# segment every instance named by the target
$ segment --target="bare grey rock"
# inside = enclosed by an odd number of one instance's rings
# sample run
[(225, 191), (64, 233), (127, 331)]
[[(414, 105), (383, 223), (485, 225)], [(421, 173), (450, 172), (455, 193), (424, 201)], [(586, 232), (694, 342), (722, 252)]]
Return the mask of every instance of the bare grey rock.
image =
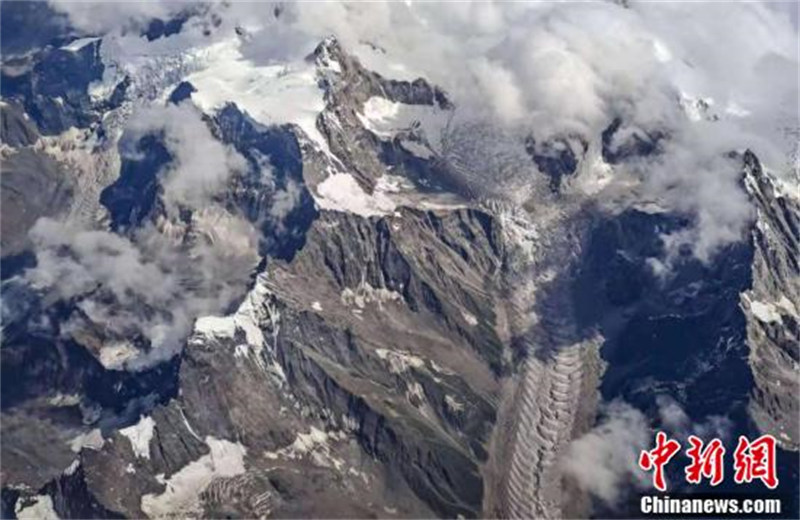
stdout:
[(800, 357), (800, 254), (800, 200), (762, 169), (757, 159), (750, 151), (744, 155), (745, 173), (744, 183), (758, 211), (757, 221), (751, 232), (751, 240), (755, 250), (753, 262), (753, 288), (742, 294), (742, 305), (747, 318), (747, 331), (751, 365), (755, 380), (755, 387), (751, 400), (751, 414), (761, 430), (774, 436), (783, 447), (796, 451), (800, 446), (800, 392), (797, 375)]

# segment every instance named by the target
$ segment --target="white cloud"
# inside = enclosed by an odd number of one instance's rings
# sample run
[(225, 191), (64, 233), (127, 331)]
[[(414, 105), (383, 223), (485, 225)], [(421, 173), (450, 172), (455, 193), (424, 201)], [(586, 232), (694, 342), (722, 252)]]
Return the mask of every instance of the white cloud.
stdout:
[[(602, 406), (600, 420), (592, 430), (573, 441), (566, 450), (560, 462), (562, 470), (582, 489), (612, 508), (618, 507), (632, 490), (645, 490), (651, 486), (651, 475), (637, 467), (641, 450), (650, 448), (653, 441), (653, 431), (646, 416), (639, 410), (620, 400), (615, 400)], [(726, 440), (730, 437), (732, 422), (723, 416), (708, 416), (701, 422), (693, 422), (680, 404), (668, 395), (661, 395), (656, 398), (658, 417), (658, 429), (684, 444), (689, 435), (696, 435), (707, 442), (716, 437)]]
[[(504, 127), (503, 132), (533, 133), (538, 138), (577, 133), (597, 147), (600, 132), (618, 115), (628, 126), (665, 133), (664, 156), (634, 172), (644, 181), (643, 197), (658, 198), (665, 207), (695, 216), (695, 228), (674, 239), (692, 246), (697, 257), (707, 260), (723, 245), (743, 238), (752, 211), (737, 181), (741, 165), (722, 158), (728, 151), (752, 148), (771, 169), (787, 169), (787, 157), (797, 147), (790, 131), (798, 128), (798, 53), (795, 28), (785, 13), (759, 3), (696, 4), (632, 2), (627, 9), (616, 3), (460, 3), (294, 4), (285, 19), (301, 33), (320, 37), (333, 32), (350, 50), (367, 40), (386, 50), (388, 57), (445, 88), (455, 101), (461, 123)], [(722, 114), (717, 122), (691, 122), (678, 101), (683, 97), (710, 99)], [(475, 140), (476, 156), (491, 156), (493, 144)], [(517, 187), (510, 181), (507, 192)]]
[(658, 395), (656, 401), (660, 423), (660, 428), (682, 441), (690, 435), (695, 435), (707, 442), (714, 438), (720, 438), (724, 441), (729, 440), (733, 425), (732, 421), (726, 417), (718, 415), (707, 416), (700, 422), (693, 422), (680, 404), (673, 398), (667, 395)]
[(746, 194), (739, 184), (742, 168), (741, 158), (731, 158), (724, 156), (726, 152), (737, 148), (736, 141), (723, 133), (714, 133), (718, 130), (712, 123), (702, 122), (687, 128), (662, 143), (665, 152), (656, 159), (637, 166), (643, 182), (642, 190), (645, 197), (659, 200), (663, 206), (694, 216), (695, 225), (690, 228), (664, 237), (669, 255), (675, 255), (682, 244), (690, 245), (699, 259), (708, 260), (724, 245), (742, 239), (754, 213)]
[(579, 487), (612, 507), (618, 504), (624, 490), (634, 487), (645, 490), (649, 484), (649, 475), (639, 469), (637, 464), (640, 451), (646, 448), (651, 439), (650, 429), (646, 418), (640, 411), (621, 401), (613, 401), (607, 405), (603, 411), (603, 418), (597, 426), (571, 443), (561, 460), (561, 466), (565, 474), (573, 478)]
[[(258, 262), (257, 248), (258, 234), (250, 223), (213, 206), (194, 213), (188, 227), (182, 229), (162, 219), (157, 226), (148, 224), (129, 238), (105, 231), (83, 229), (73, 224), (57, 222), (46, 218), (41, 218), (30, 232), (38, 264), (24, 275), (34, 287), (63, 299), (73, 299), (90, 323), (102, 325), (108, 346), (116, 345), (120, 339), (129, 340), (140, 335), (148, 341), (150, 348), (137, 356), (126, 356), (125, 367), (139, 370), (178, 354), (197, 316), (220, 313), (246, 292), (252, 270)], [(84, 319), (74, 315), (71, 320), (61, 325), (61, 334), (74, 335), (86, 330)]]
[(125, 0), (113, 0), (98, 2), (89, 2), (81, 0), (49, 0), (50, 5), (57, 11), (69, 14), (70, 21), (75, 27), (90, 33), (101, 34), (113, 29), (125, 29), (140, 26), (146, 26), (149, 21), (154, 18), (167, 19), (193, 3), (180, 0), (139, 0), (135, 1)]
[(179, 105), (154, 106), (143, 109), (136, 113), (127, 124), (126, 133), (135, 140), (146, 134), (163, 132), (165, 146), (172, 156), (172, 160), (159, 175), (164, 192), (163, 199), (167, 207), (167, 211), (174, 215), (179, 206), (194, 208), (200, 208), (208, 202), (209, 198), (225, 186), (226, 181), (237, 171), (243, 171), (247, 166), (246, 161), (234, 150), (213, 137), (207, 125), (201, 118), (200, 112), (189, 104), (184, 103)]
[[(256, 107), (266, 107), (257, 96), (272, 90), (245, 91), (254, 71), (273, 70), (270, 66), (305, 55), (324, 37), (334, 33), (349, 51), (364, 52), (366, 41), (386, 50), (384, 59), (401, 65), (405, 76), (419, 75), (444, 88), (457, 106), (457, 116), (449, 128), (453, 138), (444, 156), (475, 192), (513, 198), (530, 192), (533, 166), (521, 143), (531, 133), (539, 140), (558, 135), (581, 135), (596, 154), (601, 131), (616, 117), (622, 117), (627, 127), (664, 133), (661, 156), (614, 167), (616, 174), (639, 179), (638, 196), (695, 217), (694, 228), (665, 238), (670, 245), (690, 244), (699, 258), (708, 259), (723, 245), (740, 238), (753, 213), (738, 183), (740, 164), (723, 156), (729, 151), (750, 148), (774, 171), (786, 167), (786, 155), (797, 146), (787, 129), (797, 129), (798, 59), (796, 22), (783, 10), (757, 3), (674, 3), (630, 1), (630, 9), (613, 2), (573, 3), (540, 2), (420, 3), (317, 3), (268, 4), (245, 2), (213, 2), (199, 17), (219, 16), (220, 24), (190, 24), (186, 35), (150, 43), (132, 35), (117, 41), (135, 46), (136, 67), (147, 61), (151, 50), (166, 54), (234, 38), (236, 65), (247, 70), (231, 84)], [(129, 241), (45, 222), (35, 232), (41, 267), (29, 276), (39, 284), (56, 287), (61, 294), (79, 294), (98, 283), (129, 304), (138, 298), (171, 311), (170, 320), (145, 325), (148, 337), (160, 344), (173, 345), (197, 312), (214, 308), (232, 294), (205, 276), (242, 283), (222, 250), (226, 226), (236, 228), (235, 239), (247, 245), (253, 236), (247, 224), (224, 217), (210, 237), (187, 252), (162, 237), (170, 221), (157, 230), (147, 228)], [(245, 162), (237, 153), (215, 140), (195, 109), (186, 105), (141, 110), (131, 121), (131, 133), (163, 131), (174, 159), (162, 176), (167, 217), (175, 217), (178, 207), (203, 208)], [(56, 0), (53, 4), (84, 30), (117, 32), (155, 17), (166, 18), (186, 6), (172, 1), (91, 3)], [(689, 120), (679, 101), (684, 98), (711, 99), (720, 121)], [(282, 215), (298, 196), (296, 186), (290, 184), (273, 207), (273, 214)], [(165, 259), (186, 262), (186, 255), (198, 260), (190, 273), (177, 272)], [(195, 71), (196, 78), (214, 80), (215, 71)], [(248, 247), (236, 247), (238, 258), (250, 260)], [(174, 306), (184, 293), (198, 301)], [(246, 35), (238, 38), (233, 28), (244, 27)], [(73, 256), (59, 254), (59, 247), (71, 249)], [(269, 114), (280, 112), (272, 103)]]

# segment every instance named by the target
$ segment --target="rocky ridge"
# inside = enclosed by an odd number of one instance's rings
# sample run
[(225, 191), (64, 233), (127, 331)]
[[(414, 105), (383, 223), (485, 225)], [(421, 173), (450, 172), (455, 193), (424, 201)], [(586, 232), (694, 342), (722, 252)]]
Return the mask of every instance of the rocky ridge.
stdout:
[[(521, 208), (494, 200), (476, 200), (447, 159), (448, 124), (455, 109), (443, 91), (421, 79), (412, 82), (392, 81), (366, 69), (330, 38), (309, 55), (325, 104), (315, 123), (327, 146), (322, 146), (295, 124), (264, 125), (233, 103), (206, 117), (213, 136), (239, 150), (249, 165), (214, 202), (253, 223), (260, 230), (259, 262), (245, 293), (227, 313), (198, 318), (179, 356), (140, 373), (104, 366), (98, 359), (106, 338), (100, 328), (64, 339), (50, 325), (32, 329), (30, 317), (44, 316), (58, 324), (72, 307), (32, 293), (16, 278), (3, 287), (29, 303), (22, 314), (3, 324), (3, 507), (8, 516), (52, 512), (61, 517), (307, 516), (390, 517), (466, 516), (539, 517), (585, 516), (591, 501), (563, 476), (557, 461), (570, 442), (593, 427), (606, 367), (624, 366), (610, 349), (624, 347), (626, 326), (643, 316), (655, 323), (721, 314), (735, 326), (743, 315), (755, 383), (749, 410), (762, 431), (775, 432), (786, 449), (797, 449), (797, 390), (791, 390), (797, 364), (797, 202), (767, 177), (752, 154), (744, 155), (745, 185), (759, 211), (750, 247), (709, 268), (688, 261), (674, 283), (659, 286), (646, 261), (660, 254), (659, 233), (686, 225), (685, 216), (634, 211), (609, 213), (572, 185), (592, 152), (616, 165), (628, 156), (653, 154), (664, 136), (655, 131), (611, 150), (607, 142), (622, 122), (612, 122), (607, 133), (591, 142), (569, 136), (561, 144), (529, 142), (530, 160), (539, 170), (541, 190)], [(60, 153), (49, 170), (78, 173), (43, 175), (56, 195), (37, 216), (71, 214), (125, 233), (143, 223), (155, 223), (179, 242), (198, 239), (192, 221), (166, 222), (154, 167), (132, 164), (116, 155), (116, 141), (92, 143), (105, 127), (75, 115), (81, 138), (59, 132), (55, 125), (88, 100), (78, 91), (63, 110), (35, 117), (38, 129), (14, 106), (3, 104), (3, 154), (39, 153), (34, 143), (58, 142), (80, 160), (69, 162)], [(137, 81), (133, 78), (104, 104), (92, 106), (113, 127), (126, 117)], [(122, 173), (150, 170), (153, 204), (142, 204), (142, 191), (134, 191), (131, 206), (119, 211), (130, 187)], [(295, 190), (299, 201), (280, 226), (270, 213), (288, 190)], [(275, 174), (268, 184), (258, 175), (258, 163), (267, 154)], [(23, 93), (24, 107), (44, 106), (36, 94)], [(728, 295), (742, 289), (741, 309), (731, 309)], [(582, 302), (606, 301), (600, 316)], [(25, 439), (33, 433), (48, 441), (34, 446)], [(61, 188), (60, 178), (69, 177), (72, 191)], [(345, 186), (350, 197), (331, 198)], [(99, 42), (86, 46), (97, 59)]]

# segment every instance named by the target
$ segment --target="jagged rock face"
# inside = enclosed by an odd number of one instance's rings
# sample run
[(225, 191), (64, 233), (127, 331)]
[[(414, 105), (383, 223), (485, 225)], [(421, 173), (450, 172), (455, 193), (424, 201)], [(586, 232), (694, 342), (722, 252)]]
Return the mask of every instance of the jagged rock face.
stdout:
[[(65, 338), (58, 338), (46, 327), (33, 327), (28, 320), (36, 312), (10, 323), (4, 315), (2, 372), (3, 416), (3, 486), (39, 489), (60, 475), (73, 462), (87, 432), (94, 428), (113, 428), (118, 426), (121, 416), (152, 408), (155, 403), (173, 398), (176, 392), (178, 360), (141, 373), (134, 373), (105, 369), (83, 346)], [(64, 306), (57, 306), (37, 317), (40, 322), (56, 322), (58, 311), (64, 312)]]
[(18, 265), (25, 262), (24, 251), (30, 247), (27, 233), (40, 217), (58, 217), (69, 207), (74, 187), (69, 176), (65, 174), (64, 167), (36, 146), (40, 137), (35, 124), (18, 106), (4, 102), (1, 107), (2, 125), (0, 132), (3, 148), (0, 152), (3, 164), (2, 189), (2, 236), (1, 241), (4, 279), (18, 272)]
[[(246, 158), (250, 166), (249, 172), (234, 179), (226, 194), (226, 205), (240, 211), (246, 219), (260, 227), (263, 242), (259, 251), (264, 255), (289, 261), (303, 244), (306, 232), (317, 215), (313, 200), (303, 177), (303, 155), (294, 130), (290, 127), (261, 128), (233, 105), (227, 105), (218, 115), (215, 122), (222, 141), (230, 144)], [(260, 172), (264, 158), (268, 158), (271, 175), (267, 181)]]
[[(486, 458), (485, 444), (491, 431), (498, 390), (492, 373), (503, 361), (480, 346), (499, 343), (493, 329), (497, 287), (487, 286), (499, 262), (491, 219), (487, 215), (468, 211), (441, 217), (434, 214), (402, 210), (398, 216), (372, 220), (336, 213), (324, 213), (315, 223), (303, 249), (290, 264), (276, 264), (264, 277), (271, 294), (275, 323), (261, 329), (273, 335), (272, 354), (294, 399), (342, 429), (347, 429), (364, 452), (400, 474), (410, 488), (437, 513), (449, 516), (459, 513), (474, 516), (480, 512), (482, 485), (478, 464)], [(227, 415), (219, 409), (208, 414), (211, 421)], [(422, 240), (430, 249), (422, 252), (416, 245)]]
[(554, 193), (558, 193), (563, 179), (575, 173), (579, 162), (587, 152), (588, 144), (579, 138), (565, 139), (557, 139), (546, 142), (537, 142), (532, 136), (526, 140), (526, 149), (541, 172), (548, 176), (550, 190)]
[(320, 79), (320, 83), (325, 93), (326, 107), (316, 123), (329, 142), (331, 152), (344, 164), (350, 166), (347, 170), (370, 193), (374, 187), (374, 183), (387, 166), (391, 166), (396, 174), (405, 176), (414, 181), (425, 180), (429, 186), (448, 182), (446, 169), (435, 161), (421, 160), (403, 142), (421, 143), (428, 147), (436, 136), (425, 136), (412, 128), (390, 140), (381, 139), (364, 127), (359, 118), (366, 102), (372, 97), (379, 97), (395, 103), (424, 106), (445, 111), (452, 109), (451, 103), (440, 89), (427, 83), (423, 78), (410, 82), (387, 79), (362, 67), (358, 60), (344, 52), (336, 40), (329, 40), (319, 45), (309, 59), (314, 59), (324, 71)]
[[(699, 422), (707, 415), (729, 415), (742, 406), (747, 394), (750, 380), (748, 367), (742, 359), (746, 346), (743, 328), (744, 318), (738, 306), (738, 294), (749, 286), (752, 251), (744, 244), (732, 246), (707, 266), (690, 256), (676, 261), (667, 277), (657, 277), (645, 261), (658, 256), (663, 245), (658, 234), (681, 229), (688, 221), (669, 215), (629, 211), (609, 220), (601, 220), (591, 232), (579, 282), (573, 290), (573, 296), (579, 308), (579, 320), (586, 325), (593, 323), (599, 325), (606, 340), (602, 353), (609, 365), (603, 381), (603, 393), (609, 399), (621, 396), (643, 408), (654, 407), (657, 394), (665, 392), (685, 402), (686, 412)], [(647, 391), (645, 380), (657, 390)]]
[[(201, 439), (235, 439), (246, 448), (245, 469), (226, 484), (219, 481), (192, 505), (209, 513), (225, 507), (247, 517), (267, 511), (276, 516), (385, 514), (393, 510), (402, 516), (480, 515), (483, 487), (479, 464), (485, 462), (499, 395), (496, 372), (503, 370), (503, 359), (485, 345), (499, 344), (495, 328), (500, 307), (498, 269), (501, 259), (496, 226), (490, 216), (470, 209), (442, 215), (403, 209), (396, 216), (367, 219), (342, 213), (323, 213), (310, 230), (305, 246), (290, 263), (273, 263), (234, 316), (201, 322), (182, 359), (179, 399), (152, 414), (154, 428), (146, 447), (148, 461), (136, 464), (136, 472), (124, 472), (132, 451), (122, 436), (82, 459), (90, 489), (103, 507), (130, 517), (154, 512), (151, 502), (134, 498), (165, 493), (155, 476), (168, 480), (209, 451)], [(376, 493), (392, 493), (366, 503), (356, 483), (363, 478)], [(306, 464), (318, 484), (310, 486), (292, 475)], [(113, 491), (121, 482), (136, 492), (121, 496)], [(355, 477), (342, 479), (350, 467)]]
[[(34, 476), (4, 448), (5, 486), (28, 486), (3, 495), (12, 510), (49, 506), (60, 516), (159, 516), (164, 513), (248, 516), (479, 516), (482, 506), (484, 463), (500, 397), (498, 378), (510, 371), (508, 350), (496, 331), (504, 318), (500, 272), (504, 251), (497, 222), (488, 213), (467, 209), (429, 211), (401, 208), (383, 217), (363, 217), (343, 212), (317, 212), (305, 183), (306, 176), (325, 171), (330, 159), (297, 138), (297, 128), (259, 125), (232, 105), (207, 121), (214, 135), (237, 149), (250, 165), (216, 201), (261, 226), (267, 267), (237, 313), (225, 319), (235, 324), (232, 335), (201, 320), (181, 357), (144, 373), (106, 369), (94, 359), (108, 335), (70, 302), (53, 303), (31, 293), (31, 304), (17, 309), (17, 329), (7, 329), (3, 349), (4, 379), (4, 435), (17, 450), (33, 452), (41, 464)], [(142, 226), (163, 225), (159, 172), (172, 158), (156, 134), (133, 143), (138, 152), (122, 156), (118, 178), (101, 191), (94, 188), (112, 231), (132, 237)], [(338, 165), (374, 181), (387, 172), (386, 153), (398, 164), (412, 155), (366, 131), (356, 116), (363, 98), (359, 90), (333, 91), (328, 106), (351, 107), (342, 139), (360, 133), (366, 140), (349, 156), (331, 138), (331, 149), (343, 154)], [(443, 94), (423, 81), (409, 83), (384, 80), (352, 62), (353, 78), (364, 78), (364, 95), (385, 95), (404, 103), (449, 106)], [(44, 312), (54, 324), (76, 319), (84, 323), (81, 333), (52, 344), (53, 330), (30, 331), (30, 318)], [(278, 192), (296, 189), (299, 201), (278, 227), (272, 219)], [(29, 137), (25, 124), (15, 122), (4, 131), (24, 147)], [(34, 431), (49, 441), (46, 449), (24, 443), (24, 433)], [(266, 155), (273, 172), (267, 185), (257, 173)]]
[[(241, 154), (244, 164), (209, 201), (222, 216), (241, 218), (257, 232), (256, 262), (231, 263), (244, 289), (212, 315), (195, 316), (178, 355), (136, 372), (124, 364), (112, 368), (101, 362), (104, 345), (120, 334), (87, 315), (79, 296), (65, 300), (31, 288), (18, 276), (3, 283), (15, 305), (3, 309), (3, 516), (51, 511), (63, 518), (88, 517), (572, 517), (588, 516), (594, 503), (563, 472), (559, 462), (570, 443), (593, 427), (600, 399), (625, 398), (656, 418), (659, 393), (675, 394), (693, 420), (724, 414), (747, 434), (751, 416), (762, 430), (777, 433), (786, 449), (797, 449), (797, 389), (789, 384), (798, 360), (798, 205), (779, 192), (751, 155), (745, 155), (746, 186), (760, 212), (750, 243), (734, 244), (707, 265), (686, 255), (675, 260), (670, 277), (659, 277), (649, 263), (666, 255), (662, 235), (690, 227), (688, 216), (634, 209), (612, 212), (570, 188), (593, 151), (611, 165), (658, 154), (666, 133), (627, 128), (616, 119), (600, 137), (570, 136), (522, 145), (521, 158), (547, 176), (544, 195), (509, 210), (506, 202), (477, 202), (447, 151), (418, 119), (386, 128), (370, 120), (370, 108), (423, 109), (446, 121), (454, 108), (443, 91), (423, 80), (394, 81), (368, 70), (330, 38), (308, 57), (324, 102), (315, 122), (321, 141), (298, 122), (266, 123), (233, 102), (205, 112), (202, 120), (212, 137)], [(187, 104), (208, 93), (183, 79), (182, 64), (158, 77), (164, 86), (126, 75), (100, 100), (90, 101), (89, 84), (104, 71), (97, 40), (71, 50), (48, 49), (28, 58), (25, 71), (3, 96), (3, 156), (20, 174), (3, 177), (3, 250), (31, 255), (24, 237), (38, 216), (79, 216), (91, 226), (134, 241), (142, 229), (172, 239), (182, 253), (211, 236), (202, 228), (205, 208), (182, 208), (177, 217), (166, 212), (161, 175), (174, 159), (158, 131), (128, 143), (122, 129), (133, 103)], [(79, 126), (97, 163), (66, 166), (62, 156), (41, 152), (67, 126)], [(185, 16), (151, 24), (143, 34), (148, 41), (180, 34)], [(6, 197), (18, 197), (29, 213), (6, 234)], [(477, 126), (462, 128), (450, 145), (469, 149), (482, 134)], [(352, 179), (332, 205), (330, 180)], [(781, 474), (791, 480), (792, 460), (781, 452)], [(127, 338), (139, 352), (153, 347), (138, 335)], [(116, 312), (122, 304), (108, 295), (101, 301)], [(165, 311), (140, 305), (141, 316)], [(48, 63), (61, 79), (49, 78)]]
[(745, 185), (758, 210), (757, 220), (751, 232), (752, 245), (754, 249), (752, 289), (742, 294), (742, 306), (747, 317), (747, 332), (750, 349), (749, 358), (755, 380), (755, 386), (751, 400), (751, 414), (762, 431), (773, 434), (781, 445), (788, 449), (796, 451), (800, 445), (798, 426), (800, 410), (800, 391), (798, 387), (797, 372), (800, 361), (800, 316), (798, 312), (800, 293), (800, 201), (785, 191), (763, 171), (755, 156), (748, 152), (745, 156)]
[(99, 55), (100, 39), (88, 43), (75, 50), (60, 48), (47, 48), (38, 55), (17, 58), (3, 63), (3, 78), (2, 93), (4, 98), (19, 100), (24, 106), (26, 111), (36, 122), (40, 131), (47, 135), (58, 134), (73, 126), (83, 128), (97, 119), (88, 92), (89, 83), (102, 77), (104, 67)]
[(26, 116), (23, 110), (15, 105), (4, 102), (0, 109), (2, 112), (2, 120), (0, 128), (0, 138), (4, 145), (14, 148), (32, 145), (39, 139), (38, 132), (35, 125)]
[(123, 158), (119, 176), (115, 182), (103, 190), (100, 195), (100, 202), (108, 211), (112, 230), (119, 232), (139, 227), (147, 217), (151, 216), (160, 188), (157, 179), (160, 170), (172, 159), (160, 138), (154, 135), (146, 135), (134, 144), (135, 148), (134, 153), (129, 157)]

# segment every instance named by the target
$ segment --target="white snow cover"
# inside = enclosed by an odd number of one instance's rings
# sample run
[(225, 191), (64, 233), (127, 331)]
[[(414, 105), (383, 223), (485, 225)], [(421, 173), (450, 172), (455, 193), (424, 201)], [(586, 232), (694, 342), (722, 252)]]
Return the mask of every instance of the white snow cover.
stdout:
[(165, 491), (159, 495), (149, 494), (143, 496), (141, 502), (141, 510), (151, 518), (191, 516), (200, 514), (199, 496), (214, 479), (239, 475), (245, 472), (244, 459), (246, 448), (240, 444), (214, 438), (209, 436), (204, 439), (210, 449), (210, 453), (190, 463), (181, 469), (164, 482), (166, 486)]
[(80, 459), (76, 458), (76, 459), (72, 461), (68, 467), (64, 469), (63, 474), (66, 475), (73, 475), (77, 470), (80, 466)]
[(293, 443), (290, 445), (274, 452), (265, 452), (264, 456), (270, 460), (287, 459), (297, 459), (309, 456), (315, 465), (322, 467), (331, 467), (341, 471), (344, 464), (344, 460), (334, 457), (331, 453), (330, 441), (336, 441), (346, 439), (346, 433), (336, 431), (326, 432), (312, 426), (307, 434), (298, 433)]
[(757, 301), (750, 301), (750, 308), (754, 316), (764, 323), (777, 322), (781, 322), (781, 316), (773, 304)]
[[(266, 278), (263, 274), (258, 277), (254, 286), (246, 296), (234, 314), (225, 317), (209, 316), (198, 318), (195, 323), (194, 332), (189, 340), (189, 345), (201, 344), (208, 338), (235, 338), (237, 330), (244, 333), (244, 341), (233, 345), (233, 353), (236, 358), (249, 359), (266, 372), (270, 373), (280, 385), (286, 380), (282, 368), (272, 354), (266, 357), (272, 360), (265, 363), (262, 355), (265, 348), (274, 350), (279, 328), (280, 313), (270, 301)], [(272, 328), (272, 345), (270, 345), (260, 327), (268, 323)]]
[(459, 401), (448, 393), (445, 397), (445, 403), (449, 409), (453, 412), (458, 412), (463, 411), (465, 407), (464, 404)]
[(198, 62), (202, 63), (201, 69), (185, 78), (198, 90), (192, 96), (193, 101), (206, 112), (213, 112), (231, 101), (261, 124), (295, 123), (312, 140), (327, 152), (327, 142), (316, 127), (316, 119), (324, 107), (323, 93), (317, 84), (315, 66), (311, 63), (301, 62), (276, 65), (258, 65), (245, 58), (240, 51), (240, 39), (231, 38), (194, 52)]
[[(210, 11), (221, 20), (219, 29), (201, 34), (201, 23), (187, 25), (181, 34), (140, 44), (151, 57), (153, 48), (163, 51), (156, 61), (150, 58), (147, 81), (136, 82), (150, 88), (158, 78), (181, 79), (166, 70), (174, 57), (175, 69), (198, 65), (191, 56), (204, 59), (188, 78), (201, 91), (194, 96), (198, 102), (214, 108), (229, 100), (241, 104), (253, 117), (298, 122), (313, 139), (320, 139), (311, 122), (323, 103), (310, 68), (291, 51), (334, 34), (348, 52), (355, 52), (367, 67), (394, 78), (422, 77), (444, 89), (459, 108), (459, 117), (483, 121), (526, 133), (532, 128), (539, 138), (576, 133), (596, 137), (614, 116), (623, 113), (627, 123), (646, 129), (664, 126), (671, 138), (657, 168), (648, 172), (649, 198), (664, 194), (675, 209), (699, 213), (697, 256), (704, 259), (718, 245), (737, 238), (750, 219), (748, 200), (738, 197), (738, 175), (707, 166), (730, 149), (751, 148), (766, 165), (782, 168), (787, 154), (795, 149), (798, 62), (796, 17), (788, 2), (707, 2), (689, 7), (680, 2), (573, 2), (568, 6), (555, 2), (490, 2), (450, 4), (411, 1), (382, 3), (295, 2), (286, 4), (284, 15), (277, 20), (272, 11), (248, 2), (221, 2)], [(105, 29), (119, 33), (134, 20), (150, 19), (152, 10), (171, 12), (176, 3), (160, 0), (109, 5), (53, 0), (72, 22), (98, 35)], [(708, 121), (688, 122), (675, 99), (685, 92), (697, 99), (714, 99), (720, 118), (713, 131), (706, 131)], [(403, 125), (386, 112), (395, 110), (384, 101), (382, 106), (366, 106), (363, 117), (377, 133), (387, 133)], [(186, 41), (202, 51), (167, 53), (176, 41)], [(125, 50), (143, 38), (133, 35), (123, 40)], [(257, 43), (258, 52), (253, 53), (245, 40)], [(240, 38), (232, 34), (234, 27), (247, 33)], [(286, 68), (273, 65), (294, 58)], [(256, 63), (246, 59), (257, 53)], [(206, 23), (208, 13), (198, 17)]]
[(236, 328), (235, 316), (220, 317), (218, 316), (207, 316), (198, 318), (195, 324), (195, 333), (199, 333), (207, 337), (226, 338), (233, 338), (235, 334)]
[(17, 503), (15, 512), (17, 517), (21, 520), (56, 520), (59, 518), (53, 507), (53, 503), (51, 497), (48, 495), (39, 495), (33, 498), (34, 502), (32, 505), (25, 507), (21, 507), (19, 502)]
[(149, 445), (153, 435), (155, 423), (151, 416), (142, 416), (138, 423), (126, 428), (120, 429), (119, 433), (128, 438), (134, 453), (137, 457), (149, 459), (150, 455)]
[(47, 401), (51, 406), (58, 407), (64, 406), (68, 407), (75, 406), (79, 404), (81, 400), (81, 396), (77, 394), (63, 394), (59, 392), (54, 396)]
[(399, 351), (395, 351), (384, 349), (376, 349), (376, 353), (380, 359), (388, 362), (390, 372), (394, 374), (402, 373), (406, 371), (410, 368), (419, 368), (424, 367), (425, 364), (423, 359), (407, 352)]
[(244, 299), (242, 303), (234, 314), (225, 317), (209, 316), (198, 318), (195, 324), (194, 335), (201, 335), (206, 337), (233, 338), (237, 330), (243, 331), (247, 344), (256, 347), (258, 351), (264, 344), (265, 338), (259, 326), (258, 309), (267, 291), (266, 287), (261, 283), (257, 283)]
[(783, 315), (791, 315), (797, 317), (799, 312), (796, 307), (785, 295), (781, 294), (781, 298), (773, 302), (766, 302), (755, 300), (751, 300), (748, 295), (744, 295), (744, 299), (746, 300), (753, 315), (758, 319), (764, 323), (781, 323)]
[(76, 453), (80, 452), (84, 448), (99, 450), (103, 446), (105, 441), (99, 428), (95, 428), (85, 433), (80, 434), (71, 440), (70, 445), (72, 451)]
[(477, 318), (472, 314), (462, 310), (462, 314), (466, 322), (471, 326), (475, 326), (479, 323), (478, 322)]
[(394, 212), (396, 205), (385, 192), (376, 189), (371, 196), (364, 191), (352, 175), (345, 173), (336, 173), (331, 175), (316, 187), (317, 194), (316, 201), (320, 208), (330, 210), (354, 213), (364, 217), (385, 215)]
[(87, 37), (76, 39), (67, 45), (60, 48), (67, 51), (74, 52), (78, 51), (84, 47), (96, 41), (101, 39), (98, 37)]
[(443, 134), (452, 115), (451, 111), (439, 109), (436, 105), (413, 105), (394, 102), (379, 96), (372, 96), (364, 104), (362, 113), (357, 113), (357, 116), (366, 129), (378, 136), (384, 138), (391, 138), (399, 132), (413, 128), (418, 128), (434, 150), (439, 150)]
[(373, 303), (377, 303), (379, 309), (383, 310), (383, 304), (389, 302), (402, 300), (402, 295), (398, 292), (381, 287), (376, 288), (371, 286), (367, 281), (363, 279), (354, 289), (347, 287), (341, 292), (340, 299), (343, 306), (350, 307), (355, 307), (359, 310), (364, 309), (367, 304)]

